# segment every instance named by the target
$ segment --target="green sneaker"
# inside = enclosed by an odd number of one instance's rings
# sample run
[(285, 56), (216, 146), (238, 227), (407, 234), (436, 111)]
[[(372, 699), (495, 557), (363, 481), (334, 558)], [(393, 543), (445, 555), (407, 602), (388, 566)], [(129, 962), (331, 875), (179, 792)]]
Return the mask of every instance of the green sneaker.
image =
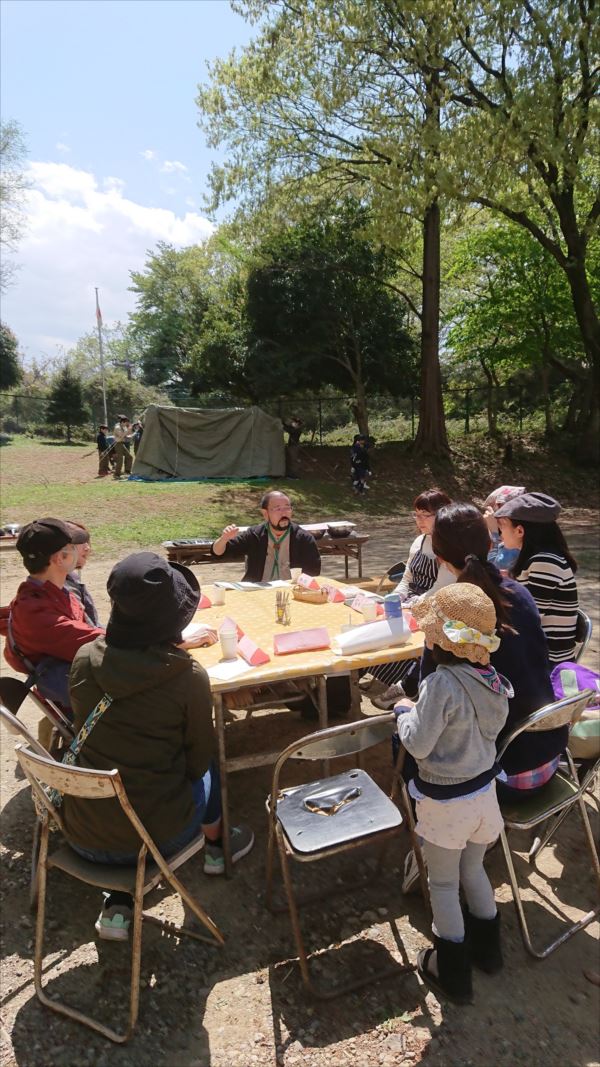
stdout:
[(104, 940), (121, 941), (127, 941), (129, 936), (129, 929), (133, 914), (132, 909), (122, 904), (117, 904), (107, 909), (103, 907), (95, 924), (95, 928), (100, 938)]
[[(232, 863), (235, 863), (249, 852), (252, 848), (255, 840), (253, 831), (248, 826), (237, 826), (230, 829)], [(208, 875), (223, 875), (225, 870), (223, 847), (213, 845), (207, 839), (205, 847), (204, 873)]]

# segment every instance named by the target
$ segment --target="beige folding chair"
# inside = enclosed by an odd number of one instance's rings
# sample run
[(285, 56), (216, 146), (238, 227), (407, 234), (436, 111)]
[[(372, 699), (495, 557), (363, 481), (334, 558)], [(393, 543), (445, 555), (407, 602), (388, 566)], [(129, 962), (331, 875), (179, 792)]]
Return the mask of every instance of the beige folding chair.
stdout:
[[(383, 844), (401, 829), (402, 817), (397, 807), (365, 771), (359, 768), (293, 788), (280, 789), (281, 773), (288, 760), (332, 760), (361, 753), (374, 745), (390, 739), (396, 721), (393, 713), (336, 726), (307, 735), (289, 745), (279, 756), (275, 765), (271, 793), (267, 803), (269, 818), (266, 903), (272, 911), (273, 872), (275, 843), (279, 854), (289, 913), (303, 981), (312, 994), (321, 998), (331, 998), (385, 977), (412, 971), (413, 967), (396, 964), (375, 975), (369, 974), (358, 980), (324, 990), (313, 984), (299, 920), (299, 902), (295, 896), (289, 861), (312, 862), (379, 840)], [(352, 890), (358, 888), (353, 881)]]
[[(585, 799), (586, 782), (579, 782), (572, 756), (566, 749), (566, 767), (560, 768), (549, 782), (531, 796), (500, 802), (504, 823), (501, 840), (524, 944), (529, 953), (539, 959), (544, 959), (568, 939), (592, 922), (600, 911), (599, 905), (577, 921), (569, 925), (563, 933), (539, 951), (532, 944), (506, 830), (511, 829), (528, 830), (554, 816), (566, 816), (574, 807), (579, 810), (592, 862), (592, 868), (600, 889), (600, 863), (589, 820)], [(546, 706), (531, 715), (509, 734), (498, 753), (498, 761), (515, 738), (526, 730), (553, 729), (576, 721), (593, 695), (593, 690), (586, 690), (581, 693)], [(542, 845), (530, 851), (531, 860), (541, 851)], [(563, 874), (563, 885), (568, 884), (567, 877)], [(552, 834), (558, 828), (554, 824)]]
[[(223, 936), (213, 921), (175, 876), (174, 871), (204, 845), (204, 838), (201, 834), (174, 856), (165, 859), (131, 806), (118, 771), (99, 771), (69, 766), (44, 758), (19, 744), (16, 749), (18, 759), (30, 783), (41, 812), (42, 823), (38, 871), (39, 895), (36, 924), (34, 975), (36, 994), (44, 1005), (85, 1025), (117, 1043), (126, 1042), (133, 1033), (138, 1015), (142, 932), (142, 920), (150, 921), (177, 936), (186, 935), (199, 940), (223, 944)], [(43, 950), (47, 873), (50, 868), (56, 868), (80, 881), (108, 890), (125, 892), (133, 894), (132, 949), (128, 1029), (121, 1033), (69, 1006), (47, 996), (42, 985)], [(59, 810), (52, 802), (43, 787), (48, 786), (66, 795), (95, 800), (115, 798), (140, 839), (140, 847), (136, 866), (126, 867), (97, 864), (85, 860), (66, 844), (48, 855), (49, 823), (50, 818), (65, 833)], [(143, 896), (158, 884), (161, 879), (165, 879), (208, 930), (210, 937), (160, 919), (143, 911)], [(155, 863), (147, 865), (148, 852)]]

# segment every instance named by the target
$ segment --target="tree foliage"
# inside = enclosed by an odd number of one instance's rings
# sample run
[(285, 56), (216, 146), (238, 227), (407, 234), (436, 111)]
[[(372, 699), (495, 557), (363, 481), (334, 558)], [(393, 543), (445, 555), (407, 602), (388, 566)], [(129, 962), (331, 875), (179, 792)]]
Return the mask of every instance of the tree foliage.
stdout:
[(8, 285), (14, 272), (14, 267), (6, 255), (15, 251), (24, 228), (24, 213), (23, 206), (24, 196), (28, 186), (24, 173), (24, 165), (26, 149), (21, 126), (15, 121), (0, 122), (0, 211), (2, 223), (0, 230), (0, 289), (4, 290)]
[(22, 379), (22, 369), (19, 359), (19, 350), (17, 338), (13, 331), (5, 324), (0, 322), (0, 389), (5, 390), (14, 388)]
[(90, 416), (84, 405), (82, 385), (80, 380), (69, 365), (65, 365), (56, 375), (49, 393), (46, 411), (46, 418), (48, 422), (64, 426), (66, 430), (67, 442), (71, 442), (71, 428), (83, 425), (89, 421)]
[[(588, 396), (598, 395), (598, 321), (590, 291), (586, 257), (598, 223), (598, 23), (594, 0), (498, 0), (494, 3), (415, 0), (409, 5), (392, 0), (308, 0), (302, 5), (266, 0), (245, 0), (235, 6), (260, 26), (256, 39), (239, 54), (213, 64), (212, 81), (198, 96), (201, 119), (213, 143), (227, 146), (226, 162), (212, 170), (214, 204), (236, 197), (247, 203), (269, 202), (275, 195), (300, 210), (315, 195), (332, 202), (349, 193), (370, 202), (384, 240), (393, 243), (404, 226), (424, 223), (422, 370), (432, 372), (422, 380), (422, 394), (437, 391), (435, 290), (439, 287), (439, 259), (436, 255), (437, 229), (469, 203), (480, 204), (522, 226), (552, 255), (567, 277), (578, 327), (593, 370)], [(597, 408), (591, 399), (588, 423), (597, 429)]]
[(389, 283), (395, 264), (392, 256), (370, 243), (360, 233), (365, 214), (348, 207), (335, 218), (308, 221), (286, 229), (261, 245), (257, 254), (262, 261), (249, 272), (247, 286), (247, 308), (250, 373), (263, 382), (268, 367), (269, 388), (279, 395), (329, 384), (356, 397), (356, 419), (361, 432), (368, 432), (368, 392), (399, 392), (405, 382), (415, 379), (414, 345), (405, 328), (405, 305)]

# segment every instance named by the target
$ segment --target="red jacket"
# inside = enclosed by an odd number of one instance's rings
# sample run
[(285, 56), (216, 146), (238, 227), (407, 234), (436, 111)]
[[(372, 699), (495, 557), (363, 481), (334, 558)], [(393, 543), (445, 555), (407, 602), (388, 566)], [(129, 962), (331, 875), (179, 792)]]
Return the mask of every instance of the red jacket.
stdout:
[[(84, 621), (84, 607), (76, 596), (48, 581), (41, 582), (30, 576), (19, 588), (10, 608), (11, 617), (12, 639), (16, 649), (35, 664), (48, 655), (71, 663), (79, 648), (104, 633), (103, 628), (93, 627)], [(23, 664), (10, 648), (10, 639), (5, 646), (5, 658), (13, 669), (23, 672)]]

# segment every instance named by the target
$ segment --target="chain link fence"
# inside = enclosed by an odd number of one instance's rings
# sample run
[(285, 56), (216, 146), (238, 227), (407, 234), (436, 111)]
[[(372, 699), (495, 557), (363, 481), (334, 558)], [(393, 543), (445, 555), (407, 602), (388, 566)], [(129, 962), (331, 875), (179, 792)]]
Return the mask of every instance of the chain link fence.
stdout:
[[(529, 432), (560, 428), (565, 417), (568, 400), (563, 386), (546, 398), (530, 386), (490, 388), (477, 384), (467, 387), (446, 387), (443, 394), (447, 428), (450, 437), (477, 432), (495, 432), (508, 436)], [(302, 436), (304, 443), (318, 445), (347, 443), (349, 437), (356, 431), (355, 396), (318, 395), (313, 397), (281, 398), (266, 400), (260, 404), (265, 411), (286, 421), (295, 415), (303, 421)], [(377, 441), (413, 440), (418, 427), (419, 397), (415, 391), (398, 397), (372, 395), (367, 398), (370, 432)], [(59, 437), (59, 430), (46, 424), (45, 410), (47, 397), (15, 392), (0, 394), (0, 428), (4, 433), (35, 432)], [(240, 407), (248, 404), (227, 396), (193, 396), (179, 392), (170, 399), (176, 406), (196, 408)], [(94, 425), (102, 420), (102, 411), (92, 411)], [(91, 424), (86, 429), (91, 433), (93, 428)]]

